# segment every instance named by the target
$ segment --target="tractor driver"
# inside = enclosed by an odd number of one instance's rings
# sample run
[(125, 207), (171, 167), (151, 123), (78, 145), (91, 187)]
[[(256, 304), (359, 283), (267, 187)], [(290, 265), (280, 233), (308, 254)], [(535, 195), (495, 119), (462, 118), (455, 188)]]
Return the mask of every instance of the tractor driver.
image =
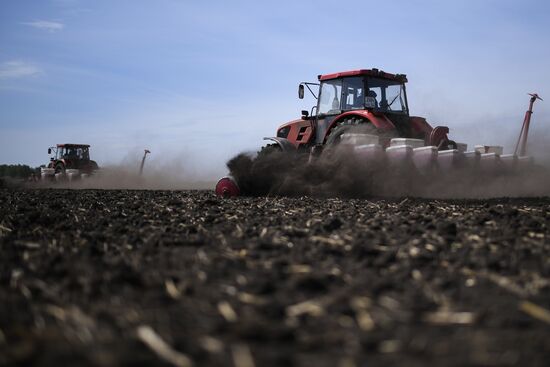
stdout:
[(375, 108), (379, 107), (378, 106), (378, 103), (376, 99), (377, 98), (377, 94), (376, 92), (372, 90), (368, 90), (367, 95), (367, 97), (371, 97), (371, 98), (374, 102)]

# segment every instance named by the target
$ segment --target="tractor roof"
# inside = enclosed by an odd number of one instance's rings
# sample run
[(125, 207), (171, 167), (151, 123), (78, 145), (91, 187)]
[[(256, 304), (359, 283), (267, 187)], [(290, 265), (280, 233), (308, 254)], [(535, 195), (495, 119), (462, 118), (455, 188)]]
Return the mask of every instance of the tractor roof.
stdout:
[(73, 148), (86, 147), (90, 147), (90, 145), (86, 144), (76, 144), (66, 143), (64, 144), (57, 144), (57, 147), (60, 148), (66, 147), (68, 148), (75, 147)]
[(329, 74), (319, 75), (318, 78), (321, 81), (334, 79), (346, 77), (366, 75), (367, 76), (372, 76), (400, 82), (407, 82), (406, 74), (395, 74), (387, 73), (383, 71), (374, 68), (372, 69), (363, 69), (341, 72)]

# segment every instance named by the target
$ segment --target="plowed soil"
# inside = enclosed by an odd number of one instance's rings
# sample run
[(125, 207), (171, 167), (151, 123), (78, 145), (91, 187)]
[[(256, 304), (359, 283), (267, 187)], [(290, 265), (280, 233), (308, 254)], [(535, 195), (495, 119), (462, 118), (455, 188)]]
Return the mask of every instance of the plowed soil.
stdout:
[(443, 201), (411, 199), (240, 198), (222, 201), (208, 191), (5, 190), (0, 190), (0, 365), (75, 366), (165, 365), (224, 366), (547, 366), (550, 358), (550, 198)]

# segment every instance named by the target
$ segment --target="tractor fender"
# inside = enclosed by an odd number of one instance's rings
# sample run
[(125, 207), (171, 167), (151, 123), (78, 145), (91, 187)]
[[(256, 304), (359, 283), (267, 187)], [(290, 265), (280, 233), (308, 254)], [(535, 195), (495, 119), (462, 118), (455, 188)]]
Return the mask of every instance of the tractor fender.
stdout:
[(370, 111), (366, 110), (360, 110), (356, 111), (349, 111), (337, 116), (330, 124), (327, 129), (323, 140), (324, 142), (334, 127), (341, 121), (346, 118), (356, 116), (365, 119), (369, 121), (378, 129), (384, 131), (395, 130), (395, 125), (383, 114), (374, 113)]
[(288, 139), (279, 137), (264, 137), (263, 140), (269, 140), (274, 142), (280, 147), (283, 152), (295, 152), (296, 150), (296, 146), (289, 141)]

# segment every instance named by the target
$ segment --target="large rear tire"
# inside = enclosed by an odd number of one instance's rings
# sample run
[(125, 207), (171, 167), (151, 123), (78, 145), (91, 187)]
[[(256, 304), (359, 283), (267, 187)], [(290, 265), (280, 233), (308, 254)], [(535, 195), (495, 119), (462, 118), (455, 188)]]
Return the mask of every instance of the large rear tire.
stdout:
[(56, 183), (57, 182), (61, 182), (65, 181), (66, 177), (65, 172), (65, 167), (63, 163), (59, 162), (55, 165), (55, 170), (54, 175)]
[(366, 119), (359, 117), (348, 117), (337, 123), (337, 125), (332, 128), (329, 134), (326, 139), (326, 146), (334, 146), (338, 145), (343, 134), (348, 133), (354, 130), (360, 130), (361, 133), (370, 134), (380, 136), (381, 134), (379, 130), (370, 122)]
[(55, 171), (56, 175), (58, 173), (64, 174), (65, 172), (65, 166), (61, 163), (57, 163), (55, 167)]

